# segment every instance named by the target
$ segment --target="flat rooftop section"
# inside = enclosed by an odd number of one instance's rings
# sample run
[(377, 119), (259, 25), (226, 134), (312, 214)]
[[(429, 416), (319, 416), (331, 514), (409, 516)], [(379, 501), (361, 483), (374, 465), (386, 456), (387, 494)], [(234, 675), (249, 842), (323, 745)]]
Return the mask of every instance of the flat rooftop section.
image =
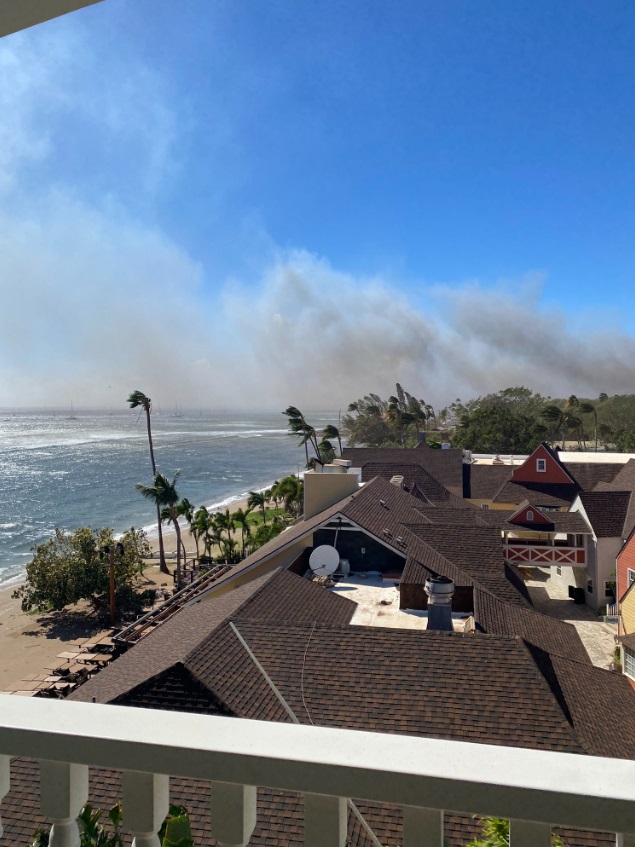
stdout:
[[(351, 621), (351, 625), (383, 627), (426, 630), (428, 620), (427, 611), (413, 610), (400, 610), (399, 605), (399, 591), (395, 584), (398, 580), (394, 578), (383, 579), (378, 573), (370, 573), (365, 576), (358, 574), (339, 579), (336, 586), (329, 589), (355, 602), (358, 606)], [(453, 613), (453, 623), (455, 631), (463, 632), (465, 622), (469, 616), (467, 613)]]

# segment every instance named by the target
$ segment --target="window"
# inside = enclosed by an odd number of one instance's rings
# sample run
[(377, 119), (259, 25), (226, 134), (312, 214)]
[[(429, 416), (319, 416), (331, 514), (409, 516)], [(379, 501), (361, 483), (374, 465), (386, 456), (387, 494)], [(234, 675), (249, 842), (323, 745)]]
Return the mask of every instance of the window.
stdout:
[(615, 583), (611, 581), (606, 581), (604, 584), (604, 593), (606, 598), (610, 597), (614, 599), (615, 597)]
[(631, 679), (635, 679), (635, 652), (634, 652), (623, 646), (622, 647), (623, 662), (624, 671)]
[(534, 519), (534, 513), (532, 510), (528, 510), (526, 513), (526, 520), (529, 521), (533, 521)]
[(546, 472), (546, 460), (544, 459), (537, 459), (536, 462), (536, 470), (539, 472)]
[(587, 592), (589, 593), (593, 593), (593, 580), (591, 579), (590, 578), (587, 582)]
[[(482, 504), (482, 510), (489, 510), (490, 508), (489, 504)], [(634, 578), (635, 580), (635, 576), (634, 574)]]
[(557, 565), (556, 570), (556, 572), (558, 576), (562, 576), (562, 569), (561, 565)]
[(635, 570), (629, 568), (628, 570), (627, 568), (627, 583), (629, 587), (634, 581), (635, 583)]

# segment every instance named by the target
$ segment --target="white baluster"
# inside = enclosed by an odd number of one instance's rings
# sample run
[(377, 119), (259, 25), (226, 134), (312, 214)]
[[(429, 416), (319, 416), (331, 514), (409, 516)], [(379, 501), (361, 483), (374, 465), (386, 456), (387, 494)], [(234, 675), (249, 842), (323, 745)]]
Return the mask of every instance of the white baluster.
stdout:
[(80, 834), (76, 819), (88, 798), (88, 770), (86, 766), (60, 762), (40, 761), (40, 772), (41, 809), (44, 816), (51, 819), (53, 823), (49, 838), (49, 847), (80, 847)]
[(616, 833), (616, 847), (635, 847), (635, 833)]
[(211, 835), (223, 847), (246, 847), (251, 837), (256, 824), (257, 812), (257, 787), (218, 782), (211, 782), (212, 818)]
[[(10, 790), (10, 759), (8, 756), (0, 755), (0, 803)], [(3, 833), (2, 821), (0, 816), (0, 838), (2, 837)]]
[(510, 847), (550, 847), (551, 843), (551, 827), (547, 824), (515, 820), (510, 820)]
[(443, 847), (443, 812), (439, 810), (405, 806), (403, 810), (403, 847)]
[(347, 840), (347, 830), (348, 810), (346, 798), (342, 798), (313, 794), (304, 794), (304, 841), (305, 847), (344, 847)]
[(122, 802), (125, 826), (134, 836), (132, 847), (160, 847), (160, 842), (157, 834), (169, 810), (169, 776), (128, 771), (123, 773), (122, 790)]

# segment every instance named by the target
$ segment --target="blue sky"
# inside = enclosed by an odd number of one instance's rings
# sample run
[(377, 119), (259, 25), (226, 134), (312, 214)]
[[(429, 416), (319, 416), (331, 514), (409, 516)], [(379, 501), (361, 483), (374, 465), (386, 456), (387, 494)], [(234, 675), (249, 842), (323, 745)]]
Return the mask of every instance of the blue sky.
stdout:
[(635, 72), (635, 9), (630, 2), (401, 2), (240, 2), (109, 0), (0, 42), (0, 104), (7, 119), (0, 133), (0, 284), (7, 309), (0, 321), (0, 403), (64, 403), (69, 392), (87, 406), (135, 381), (180, 402), (198, 404), (202, 385), (212, 405), (273, 405), (295, 401), (343, 402), (368, 391), (389, 391), (397, 378), (437, 402), (523, 382), (552, 394), (631, 391), (634, 322), (629, 309), (635, 261), (635, 112), (631, 93)]

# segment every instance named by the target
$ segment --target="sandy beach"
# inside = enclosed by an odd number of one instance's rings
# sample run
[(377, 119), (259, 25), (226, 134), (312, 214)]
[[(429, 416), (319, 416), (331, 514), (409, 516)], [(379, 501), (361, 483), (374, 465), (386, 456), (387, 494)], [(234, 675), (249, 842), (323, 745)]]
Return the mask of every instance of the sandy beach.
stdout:
[[(20, 601), (10, 597), (16, 586), (0, 590), (0, 693), (28, 674), (39, 673), (48, 665), (54, 662), (58, 654), (68, 649), (70, 642), (79, 638), (91, 638), (106, 631), (91, 616), (84, 613), (81, 608), (76, 607), (60, 612), (39, 612), (23, 613), (20, 607)], [(147, 587), (154, 585), (172, 590), (173, 582), (171, 577), (160, 572), (158, 564), (154, 560), (144, 571), (144, 581)], [(163, 534), (166, 553), (174, 553), (176, 549), (176, 533), (172, 527), (163, 526)], [(182, 533), (188, 556), (196, 554), (196, 544), (185, 526)], [(233, 511), (239, 508), (246, 508), (246, 500), (234, 501), (228, 508)], [(158, 551), (158, 538), (150, 539), (153, 550)], [(168, 560), (168, 566), (172, 572), (175, 567), (175, 561), (171, 556)]]

